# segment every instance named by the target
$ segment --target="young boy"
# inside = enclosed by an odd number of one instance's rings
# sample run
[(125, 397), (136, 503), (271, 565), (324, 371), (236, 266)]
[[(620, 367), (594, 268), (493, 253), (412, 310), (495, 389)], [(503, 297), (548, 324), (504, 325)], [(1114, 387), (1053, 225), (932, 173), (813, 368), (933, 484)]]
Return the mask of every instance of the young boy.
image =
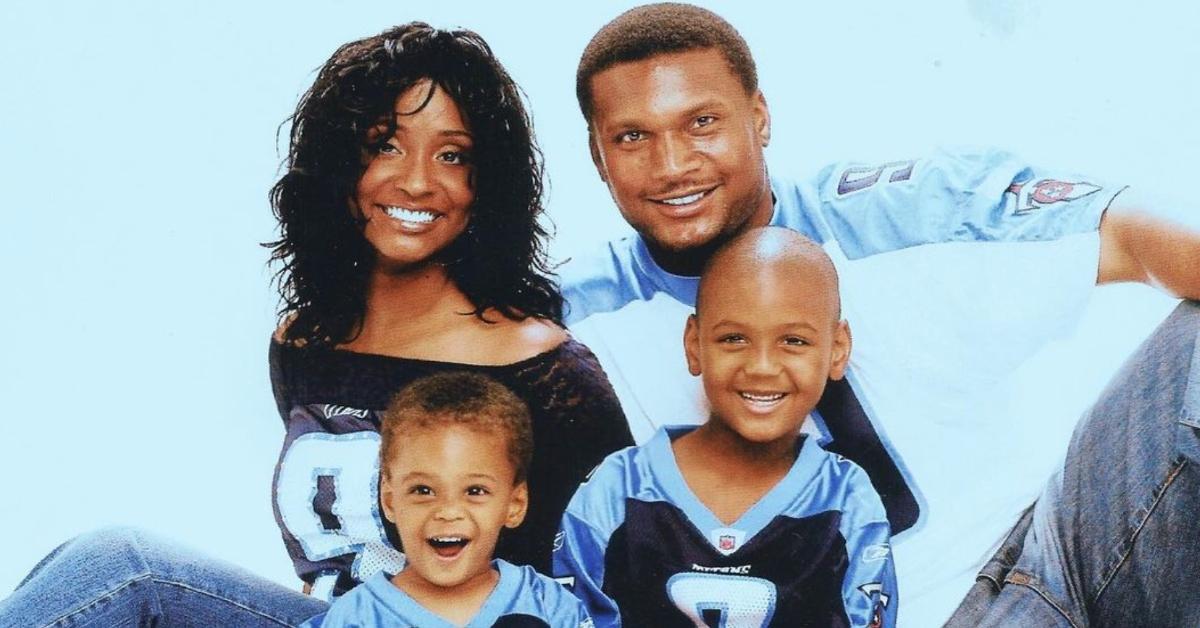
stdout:
[(792, 230), (768, 227), (745, 232), (714, 255), (702, 276), (693, 313), (683, 336), (690, 372), (701, 377), (711, 408), (709, 421), (697, 428), (663, 428), (646, 444), (611, 454), (576, 493), (565, 514), (554, 557), (555, 575), (584, 601), (598, 626), (741, 626), (892, 626), (898, 609), (886, 514), (865, 473), (851, 462), (827, 452), (800, 432), (803, 421), (816, 406), (828, 379), (842, 378), (852, 346), (847, 322), (841, 320), (836, 270), (822, 249)]
[(491, 557), (502, 527), (516, 527), (524, 518), (528, 498), (525, 477), (533, 446), (528, 408), (505, 387), (487, 377), (471, 373), (443, 373), (416, 380), (399, 392), (381, 416), (380, 499), (386, 518), (395, 524), (407, 560), (404, 569), (392, 576), (380, 572), (337, 600), (324, 615), (309, 620), (304, 626), (326, 628), (357, 626), (388, 626), (429, 628), (510, 626), (591, 628), (592, 624), (580, 602), (558, 584), (527, 566), (519, 567)]

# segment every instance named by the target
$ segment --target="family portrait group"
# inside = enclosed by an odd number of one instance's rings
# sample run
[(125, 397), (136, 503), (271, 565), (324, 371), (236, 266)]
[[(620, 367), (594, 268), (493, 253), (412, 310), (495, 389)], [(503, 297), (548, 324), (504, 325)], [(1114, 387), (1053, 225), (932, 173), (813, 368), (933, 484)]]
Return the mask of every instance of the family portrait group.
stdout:
[(0, 458), (8, 461), (0, 586), (0, 628), (109, 626), (643, 628), (1195, 626), (1200, 613), (1200, 208), (1190, 183), (1200, 159), (1200, 89), (1189, 77), (1200, 51), (1200, 9), (1184, 6), (1097, 8), (1078, 0), (945, 0), (922, 6), (771, 7), (756, 3), (599, 3), (592, 5), (171, 7), (136, 2), (118, 7), (5, 8), (4, 46), (20, 66), (4, 111), (11, 212), (5, 278), (12, 343), (3, 364), (9, 418), (0, 429)]

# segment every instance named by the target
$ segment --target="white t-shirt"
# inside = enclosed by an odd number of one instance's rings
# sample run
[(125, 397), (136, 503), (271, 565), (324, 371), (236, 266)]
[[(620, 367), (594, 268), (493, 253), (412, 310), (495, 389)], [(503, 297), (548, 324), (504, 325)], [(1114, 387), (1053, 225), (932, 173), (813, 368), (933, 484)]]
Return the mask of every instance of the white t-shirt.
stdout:
[[(940, 626), (961, 601), (978, 570), (1040, 490), (1063, 451), (1059, 439), (1048, 447), (1030, 447), (1045, 417), (1005, 412), (1014, 395), (1011, 373), (1050, 340), (1072, 330), (1089, 299), (1098, 268), (1100, 216), (1121, 188), (1094, 182), (1074, 174), (1036, 169), (1001, 151), (937, 152), (932, 158), (873, 166), (835, 163), (807, 182), (770, 181), (775, 203), (771, 224), (796, 229), (822, 245), (839, 269), (843, 307), (854, 341), (844, 394), (850, 399), (814, 414), (805, 429), (823, 434), (823, 443), (865, 467), (880, 492), (892, 521), (898, 582), (902, 596), (901, 626)], [(687, 372), (682, 343), (685, 318), (692, 312), (698, 279), (671, 275), (657, 266), (638, 235), (607, 243), (595, 256), (577, 258), (561, 272), (569, 327), (597, 355), (621, 401), (635, 439), (643, 443), (662, 425), (702, 422), (708, 415), (700, 380)], [(1077, 417), (1048, 417), (1054, 421), (1073, 423)]]

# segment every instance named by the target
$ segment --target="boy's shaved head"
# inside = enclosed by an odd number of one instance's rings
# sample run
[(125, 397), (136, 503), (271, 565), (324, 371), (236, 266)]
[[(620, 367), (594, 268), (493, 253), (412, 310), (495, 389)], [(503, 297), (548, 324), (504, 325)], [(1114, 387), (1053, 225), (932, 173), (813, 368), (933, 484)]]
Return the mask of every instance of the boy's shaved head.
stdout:
[(696, 312), (699, 317), (705, 299), (714, 297), (706, 294), (728, 281), (751, 281), (765, 273), (785, 272), (797, 281), (809, 284), (810, 298), (829, 299), (835, 322), (840, 318), (840, 292), (837, 272), (830, 258), (819, 245), (796, 231), (782, 227), (768, 226), (751, 229), (736, 237), (718, 250), (707, 263), (701, 277), (696, 300)]
[(818, 404), (829, 380), (843, 379), (852, 344), (848, 322), (841, 320), (836, 268), (821, 247), (795, 231), (775, 226), (748, 230), (719, 249), (709, 260), (698, 288), (696, 314), (688, 318), (683, 340), (690, 374), (700, 376), (711, 410), (709, 421), (700, 429), (706, 434), (736, 434), (745, 444), (755, 443), (793, 457), (796, 436), (804, 420)]

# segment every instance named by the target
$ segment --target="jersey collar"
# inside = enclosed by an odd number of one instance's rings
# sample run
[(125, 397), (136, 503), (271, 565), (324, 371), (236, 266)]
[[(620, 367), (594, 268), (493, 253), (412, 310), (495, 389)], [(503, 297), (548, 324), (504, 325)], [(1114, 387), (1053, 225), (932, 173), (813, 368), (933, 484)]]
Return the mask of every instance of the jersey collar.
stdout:
[(731, 529), (744, 532), (746, 543), (797, 499), (808, 498), (812, 488), (810, 484), (818, 477), (822, 461), (821, 450), (812, 442), (803, 442), (793, 464), (786, 475), (736, 521), (727, 526), (714, 515), (688, 487), (679, 469), (671, 447), (671, 440), (695, 429), (697, 426), (669, 426), (660, 429), (646, 444), (648, 464), (667, 499), (681, 509), (692, 524), (708, 539), (710, 531), (717, 529)]
[[(426, 628), (455, 628), (454, 625), (423, 607), (410, 596), (391, 583), (388, 574), (379, 572), (364, 583), (383, 605), (398, 616), (410, 622), (411, 625)], [(492, 626), (507, 610), (508, 602), (514, 598), (521, 579), (519, 568), (499, 559), (494, 559), (491, 564), (499, 573), (499, 580), (475, 616), (467, 623), (467, 628), (480, 628)]]

